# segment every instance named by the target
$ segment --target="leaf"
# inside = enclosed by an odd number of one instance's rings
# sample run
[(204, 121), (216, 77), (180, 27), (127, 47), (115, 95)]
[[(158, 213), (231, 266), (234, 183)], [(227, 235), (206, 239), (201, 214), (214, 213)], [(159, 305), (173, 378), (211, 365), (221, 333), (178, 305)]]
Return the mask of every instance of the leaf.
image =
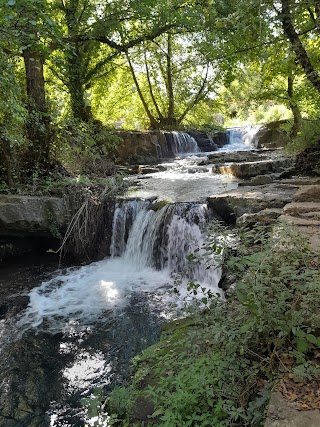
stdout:
[(308, 351), (309, 347), (309, 345), (307, 341), (304, 337), (296, 337), (296, 341), (297, 347), (298, 352), (302, 353), (306, 353)]
[(154, 418), (160, 416), (158, 415), (163, 415), (163, 410), (161, 409), (156, 410), (151, 416), (148, 416), (148, 418)]
[(16, 0), (9, 0), (7, 3), (8, 6), (14, 6), (16, 4)]
[(305, 337), (307, 341), (308, 341), (313, 344), (317, 346), (320, 346), (320, 339), (315, 336), (311, 334), (307, 334)]

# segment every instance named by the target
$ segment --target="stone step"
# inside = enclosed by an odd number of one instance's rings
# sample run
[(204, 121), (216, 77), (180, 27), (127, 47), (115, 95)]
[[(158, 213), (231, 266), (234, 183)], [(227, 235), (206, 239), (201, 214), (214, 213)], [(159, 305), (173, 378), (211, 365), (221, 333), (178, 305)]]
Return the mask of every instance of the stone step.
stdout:
[[(283, 207), (283, 211), (285, 215), (299, 216), (303, 216), (307, 214), (310, 214), (320, 212), (320, 202), (292, 202)], [(306, 215), (309, 216), (313, 216), (311, 215)]]
[[(300, 226), (312, 227), (316, 226), (320, 226), (320, 220), (313, 219), (309, 218), (305, 218), (297, 217), (289, 215), (281, 215), (279, 218), (279, 220), (284, 221), (293, 225)], [(320, 230), (319, 228), (318, 233)]]
[(294, 194), (293, 199), (294, 202), (320, 202), (320, 185), (306, 185), (302, 187)]
[(237, 163), (233, 163), (222, 165), (217, 164), (212, 166), (212, 172), (214, 173), (226, 175), (231, 175), (237, 178), (244, 179), (253, 178), (254, 176), (280, 172), (282, 170), (290, 166), (293, 160), (286, 158), (270, 160), (264, 160), (251, 162)]

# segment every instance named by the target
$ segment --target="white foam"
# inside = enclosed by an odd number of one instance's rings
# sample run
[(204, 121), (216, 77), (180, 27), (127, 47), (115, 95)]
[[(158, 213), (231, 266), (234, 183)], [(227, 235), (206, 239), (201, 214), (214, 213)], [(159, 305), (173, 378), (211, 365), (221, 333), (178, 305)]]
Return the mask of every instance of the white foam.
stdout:
[[(203, 244), (202, 230), (208, 217), (206, 205), (192, 204), (168, 205), (157, 211), (148, 208), (148, 202), (132, 200), (118, 206), (114, 217), (112, 250), (114, 257), (60, 274), (31, 291), (29, 305), (18, 322), (18, 326), (24, 329), (40, 327), (48, 331), (69, 331), (77, 327), (86, 327), (97, 321), (108, 320), (115, 310), (125, 306), (133, 292), (145, 292), (162, 296), (165, 301), (170, 301), (179, 305), (179, 301), (168, 293), (168, 288), (174, 287), (174, 275), (181, 274), (183, 278), (182, 282), (186, 287), (187, 277), (198, 282), (211, 289), (213, 293), (218, 292), (218, 283), (221, 270), (207, 269), (202, 265), (189, 265), (187, 259), (188, 255), (198, 250)], [(131, 225), (130, 232), (126, 232), (129, 223)]]
[(158, 271), (149, 267), (142, 268), (121, 258), (113, 258), (88, 265), (63, 275), (59, 275), (51, 280), (44, 282), (38, 287), (33, 289), (30, 293), (30, 303), (17, 324), (23, 328), (34, 328), (40, 326), (45, 321), (45, 329), (53, 331), (66, 331), (78, 323), (85, 325), (89, 325), (107, 315), (107, 311), (122, 307), (127, 303), (127, 299), (133, 291), (151, 292), (169, 282), (170, 278), (167, 270)]

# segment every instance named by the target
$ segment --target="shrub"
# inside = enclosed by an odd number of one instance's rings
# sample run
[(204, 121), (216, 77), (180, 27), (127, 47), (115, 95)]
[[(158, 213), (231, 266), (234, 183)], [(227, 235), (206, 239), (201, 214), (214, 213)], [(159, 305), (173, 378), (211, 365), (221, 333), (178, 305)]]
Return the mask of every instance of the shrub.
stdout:
[(280, 226), (265, 237), (251, 231), (241, 233), (241, 241), (236, 254), (228, 257), (227, 264), (230, 272), (239, 278), (230, 298), (226, 301), (214, 300), (209, 310), (198, 314), (184, 323), (179, 323), (163, 334), (159, 343), (148, 349), (136, 359), (137, 370), (133, 384), (134, 389), (154, 403), (154, 410), (146, 424), (165, 427), (240, 426), (259, 426), (263, 424), (265, 407), (275, 380), (280, 373), (289, 372), (301, 380), (319, 377), (320, 372), (315, 359), (317, 350), (320, 346), (320, 316), (318, 309), (320, 302), (320, 279), (317, 261), (314, 253), (307, 248), (304, 241), (287, 227)]

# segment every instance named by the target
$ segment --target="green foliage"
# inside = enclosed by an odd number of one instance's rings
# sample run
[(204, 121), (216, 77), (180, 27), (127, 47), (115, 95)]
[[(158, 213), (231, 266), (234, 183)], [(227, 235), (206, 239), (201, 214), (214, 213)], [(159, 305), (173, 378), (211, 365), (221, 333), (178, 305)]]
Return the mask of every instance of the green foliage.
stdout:
[[(164, 427), (199, 426), (263, 426), (264, 409), (268, 401), (274, 381), (280, 373), (290, 373), (298, 380), (319, 378), (320, 372), (315, 356), (320, 346), (320, 316), (318, 310), (320, 302), (320, 277), (314, 254), (306, 247), (305, 242), (287, 227), (280, 225), (267, 235), (252, 231), (242, 231), (236, 255), (228, 255), (227, 264), (230, 272), (239, 278), (230, 298), (223, 302), (215, 299), (205, 313), (200, 313), (183, 323), (173, 324), (171, 329), (164, 331), (160, 342), (146, 350), (136, 359), (137, 371), (133, 383), (134, 391), (141, 393), (154, 404), (154, 411), (146, 425), (158, 425)], [(293, 360), (293, 365), (284, 363), (288, 356)]]
[(112, 151), (116, 148), (117, 144), (121, 141), (121, 138), (115, 136), (109, 128), (103, 126), (99, 123), (86, 123), (73, 119), (60, 123), (56, 136), (56, 157), (69, 171), (73, 173), (104, 176), (111, 175), (114, 171), (114, 166), (110, 159)]
[(302, 129), (286, 148), (289, 152), (293, 152), (297, 153), (301, 152), (308, 147), (313, 145), (317, 143), (320, 139), (320, 119), (313, 120), (304, 120), (302, 123)]

